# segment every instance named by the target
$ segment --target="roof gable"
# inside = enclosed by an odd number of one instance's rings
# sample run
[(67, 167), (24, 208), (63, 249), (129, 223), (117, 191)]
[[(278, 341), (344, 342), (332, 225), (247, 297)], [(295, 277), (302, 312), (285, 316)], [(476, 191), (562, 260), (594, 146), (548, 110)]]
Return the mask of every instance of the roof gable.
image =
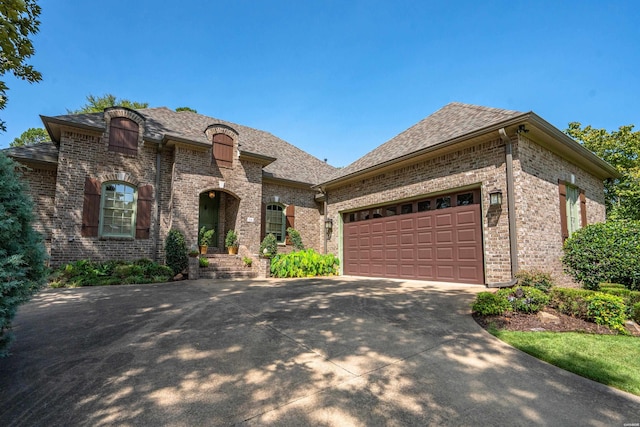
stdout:
[(516, 117), (526, 114), (521, 112), (473, 105), (454, 102), (447, 105), (396, 136), (336, 173), (331, 179), (337, 179), (419, 151)]

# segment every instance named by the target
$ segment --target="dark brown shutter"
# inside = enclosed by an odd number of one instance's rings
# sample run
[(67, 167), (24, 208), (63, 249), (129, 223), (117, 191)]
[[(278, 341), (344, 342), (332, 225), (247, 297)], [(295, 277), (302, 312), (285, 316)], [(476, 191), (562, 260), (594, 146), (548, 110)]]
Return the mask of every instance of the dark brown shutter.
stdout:
[[(293, 205), (288, 205), (285, 212), (286, 218), (286, 229), (295, 227), (295, 206)], [(286, 243), (287, 245), (291, 245), (292, 243), (289, 237), (289, 233), (286, 233)]]
[(579, 196), (580, 198), (580, 203), (581, 223), (581, 227), (585, 227), (587, 224), (586, 200), (586, 199), (584, 190), (580, 190)]
[(266, 204), (262, 202), (261, 209), (261, 226), (260, 237), (261, 241), (263, 240), (266, 235)]
[(563, 240), (569, 237), (568, 226), (567, 222), (566, 199), (566, 185), (564, 181), (559, 181), (558, 185), (559, 189), (560, 209), (560, 217), (562, 238)]
[(94, 237), (98, 236), (98, 229), (100, 213), (101, 183), (97, 180), (87, 177), (85, 179), (83, 209), (81, 235), (84, 237)]
[(111, 118), (110, 124), (109, 139), (109, 150), (132, 155), (136, 155), (137, 151), (138, 133), (139, 127), (137, 123), (129, 119), (122, 117)]
[(150, 185), (145, 185), (138, 188), (137, 212), (136, 221), (136, 239), (148, 239), (150, 236), (151, 214), (153, 195), (153, 187)]
[(222, 167), (232, 167), (233, 163), (233, 139), (225, 134), (215, 134), (213, 137), (213, 157), (217, 164)]

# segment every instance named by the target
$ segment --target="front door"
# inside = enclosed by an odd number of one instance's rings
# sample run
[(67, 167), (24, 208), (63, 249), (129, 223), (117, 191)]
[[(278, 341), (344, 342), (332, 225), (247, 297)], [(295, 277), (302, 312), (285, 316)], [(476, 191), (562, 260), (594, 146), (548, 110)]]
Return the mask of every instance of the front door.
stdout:
[(207, 230), (212, 229), (214, 230), (214, 235), (210, 247), (218, 247), (219, 242), (218, 241), (219, 232), (218, 227), (219, 216), (220, 196), (219, 192), (209, 191), (199, 195), (199, 220), (198, 231), (204, 226)]

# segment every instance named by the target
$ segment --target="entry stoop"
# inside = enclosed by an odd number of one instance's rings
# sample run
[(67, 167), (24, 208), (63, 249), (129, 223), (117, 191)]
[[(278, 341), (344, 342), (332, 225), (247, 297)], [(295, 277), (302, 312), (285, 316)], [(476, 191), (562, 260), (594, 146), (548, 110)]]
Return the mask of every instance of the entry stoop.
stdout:
[(206, 257), (209, 261), (209, 266), (205, 268), (199, 268), (199, 277), (207, 279), (252, 279), (258, 277), (258, 273), (250, 267), (245, 266), (241, 257), (237, 255), (221, 254), (207, 254)]

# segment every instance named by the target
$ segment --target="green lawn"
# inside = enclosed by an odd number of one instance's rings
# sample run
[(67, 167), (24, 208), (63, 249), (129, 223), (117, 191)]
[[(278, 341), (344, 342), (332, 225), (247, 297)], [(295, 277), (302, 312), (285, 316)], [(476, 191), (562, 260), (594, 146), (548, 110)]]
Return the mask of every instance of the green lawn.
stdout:
[(492, 334), (509, 344), (533, 356), (566, 370), (616, 388), (635, 394), (640, 396), (640, 338), (631, 336), (613, 335), (603, 335), (575, 333), (531, 332), (497, 331), (493, 329)]

